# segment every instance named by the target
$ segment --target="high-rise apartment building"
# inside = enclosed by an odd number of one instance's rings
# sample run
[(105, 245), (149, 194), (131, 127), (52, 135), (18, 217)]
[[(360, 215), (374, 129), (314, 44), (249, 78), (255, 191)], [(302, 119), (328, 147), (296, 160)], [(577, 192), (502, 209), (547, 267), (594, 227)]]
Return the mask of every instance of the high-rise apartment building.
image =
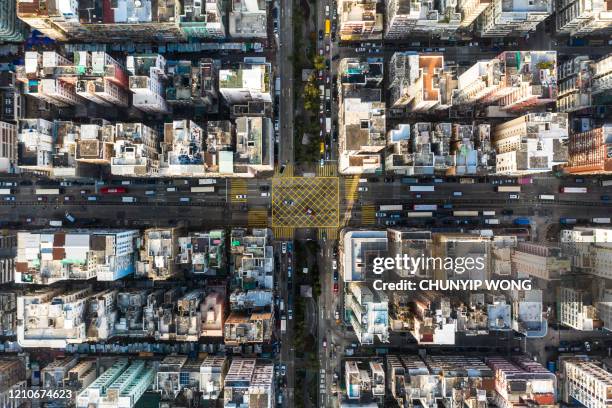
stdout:
[(583, 132), (574, 132), (570, 134), (568, 150), (568, 162), (564, 170), (573, 174), (607, 174), (612, 172), (612, 159), (611, 155), (612, 149), (612, 124), (609, 123)]
[(553, 0), (492, 0), (490, 6), (485, 9), (480, 15), (477, 21), (476, 30), (484, 37), (502, 37), (510, 35), (524, 35), (535, 30), (538, 24), (545, 20), (553, 12)]

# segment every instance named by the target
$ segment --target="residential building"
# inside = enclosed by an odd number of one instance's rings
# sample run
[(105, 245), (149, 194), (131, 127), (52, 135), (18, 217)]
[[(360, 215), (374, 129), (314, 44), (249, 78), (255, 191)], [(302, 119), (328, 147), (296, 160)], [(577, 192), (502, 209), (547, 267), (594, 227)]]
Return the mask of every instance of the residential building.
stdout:
[(441, 345), (451, 345), (455, 344), (455, 335), (457, 331), (457, 320), (451, 316), (452, 310), (450, 300), (439, 293), (418, 292), (414, 300), (414, 306), (412, 318), (412, 327), (411, 332), (418, 344)]
[[(89, 304), (97, 299), (102, 299), (108, 294), (112, 294), (112, 291), (94, 292), (90, 286), (78, 288), (67, 290), (63, 288), (48, 288), (17, 296), (17, 342), (21, 347), (34, 348), (46, 347), (51, 348), (65, 348), (67, 344), (72, 343), (76, 344), (108, 338), (111, 333), (102, 333), (101, 329), (105, 329), (108, 319), (112, 319), (112, 304), (108, 305), (111, 309), (104, 307), (99, 311), (100, 331), (90, 337), (88, 332), (88, 328), (97, 328), (95, 318), (90, 327), (86, 327), (89, 321)], [(101, 333), (103, 337), (98, 337), (97, 333)]]
[(376, 40), (382, 39), (383, 25), (383, 15), (379, 8), (383, 5), (377, 1), (369, 0), (342, 0), (337, 2), (338, 20), (338, 29), (340, 40), (345, 41)]
[(556, 0), (556, 26), (557, 32), (568, 34), (572, 36), (597, 35), (603, 35), (612, 33), (612, 5), (608, 2), (600, 0), (587, 1), (569, 0)]
[(612, 279), (612, 229), (608, 228), (576, 227), (571, 230), (562, 230), (560, 239), (563, 251), (571, 257), (573, 270), (591, 274), (595, 276), (607, 279)]
[(228, 154), (219, 154), (220, 162), (219, 170), (222, 174), (227, 172), (231, 167), (231, 172), (237, 175), (244, 173), (249, 176), (253, 177), (263, 171), (274, 171), (274, 130), (271, 119), (266, 117), (240, 117), (236, 119), (236, 152), (233, 158)]
[(545, 20), (553, 12), (553, 0), (539, 0), (533, 1), (527, 0), (514, 0), (510, 1), (500, 0), (492, 0), (491, 4), (478, 17), (476, 28), (482, 37), (522, 36), (534, 31), (539, 23)]
[(10, 232), (4, 231), (0, 236), (0, 284), (9, 283), (14, 281), (15, 258), (17, 247), (17, 242), (16, 235)]
[(584, 331), (591, 331), (603, 326), (603, 322), (598, 319), (598, 314), (592, 298), (589, 292), (584, 290), (562, 286), (558, 288), (558, 319), (559, 323), (575, 330)]
[(418, 54), (407, 52), (395, 52), (392, 57), (389, 66), (391, 104), (392, 108), (405, 107), (410, 112), (427, 112), (450, 108), (453, 91), (456, 87), (456, 80), (450, 70), (445, 66), (443, 55), (427, 54)]
[(253, 228), (250, 233), (246, 229), (238, 228), (232, 229), (230, 238), (231, 246), (230, 250), (233, 261), (235, 278), (242, 290), (246, 291), (257, 288), (272, 291), (274, 284), (274, 255), (272, 241), (271, 231), (267, 229)]
[(8, 70), (0, 70), (0, 121), (4, 121), (17, 124), (17, 121), (22, 118), (25, 104), (25, 98), (22, 93), (22, 86), (21, 82), (17, 80), (17, 75), (15, 72)]
[(195, 107), (197, 113), (201, 110), (207, 113), (214, 113), (218, 112), (218, 104), (219, 100), (218, 89), (218, 68), (216, 64), (212, 59), (207, 58), (203, 58), (196, 61), (183, 60), (175, 61), (168, 61), (167, 66), (168, 75), (170, 79), (169, 83), (165, 91), (165, 96), (168, 103), (173, 106), (190, 107)]
[(267, 343), (271, 341), (274, 324), (274, 314), (271, 312), (255, 312), (251, 313), (245, 312), (231, 312), (224, 322), (224, 327), (223, 331), (224, 339), (224, 343), (228, 346), (236, 346), (245, 344), (262, 343)]
[(231, 363), (224, 380), (224, 407), (241, 406), (255, 406), (263, 408), (273, 408), (275, 404), (274, 367), (271, 363), (267, 363), (259, 362), (255, 359), (239, 358), (234, 358)]
[(25, 405), (19, 398), (15, 398), (15, 395), (21, 395), (21, 393), (27, 392), (28, 386), (27, 382), (26, 365), (23, 357), (6, 357), (0, 359), (0, 406), (8, 408), (13, 408), (24, 407)]
[(461, 19), (460, 28), (467, 28), (471, 26), (476, 20), (491, 4), (493, 0), (458, 0), (458, 8), (461, 14)]
[(257, 63), (242, 63), (235, 68), (228, 68), (219, 70), (219, 91), (229, 105), (267, 102), (272, 103), (271, 79), (272, 75), (270, 62), (261, 64)]
[(557, 101), (557, 107), (559, 111), (566, 112), (572, 112), (584, 110), (588, 113), (588, 109), (600, 105), (609, 105), (612, 101), (609, 95), (609, 90), (612, 89), (612, 55), (608, 55), (595, 62), (586, 56), (578, 56), (565, 61), (559, 65), (558, 73), (559, 77), (559, 93)]
[(520, 355), (515, 357), (510, 361), (505, 358), (495, 356), (486, 358), (487, 365), (493, 370), (495, 380), (494, 385), (495, 392), (493, 400), (497, 406), (504, 406), (511, 407), (520, 405), (522, 401), (532, 401), (534, 406), (551, 407), (556, 406), (557, 380), (556, 376), (552, 373), (544, 368), (541, 364), (525, 356)]
[(127, 0), (111, 5), (106, 4), (99, 0), (63, 2), (59, 0), (51, 0), (43, 4), (33, 3), (26, 0), (18, 0), (17, 5), (17, 16), (33, 28), (40, 31), (46, 36), (59, 41), (73, 40), (95, 42), (124, 42), (129, 39), (133, 41), (177, 41), (183, 38), (177, 21), (176, 10), (180, 9), (183, 2), (176, 1), (158, 2), (147, 0), (140, 2), (133, 0)]
[(179, 228), (152, 228), (144, 231), (143, 245), (140, 249), (140, 254), (139, 259), (136, 264), (136, 270), (135, 275), (141, 277), (153, 280), (165, 280), (174, 277), (178, 272), (176, 261), (178, 254), (178, 238), (184, 234)]
[(373, 344), (376, 337), (380, 342), (385, 343), (389, 341), (389, 302), (386, 293), (381, 291), (373, 291), (365, 282), (349, 282), (345, 295), (344, 306), (345, 304), (345, 316), (352, 326), (358, 339), (361, 344)]
[(17, 18), (16, 2), (11, 0), (2, 0), (0, 3), (0, 42), (22, 42), (26, 40), (27, 31), (25, 26), (22, 21)]
[(609, 331), (612, 330), (612, 290), (609, 289), (605, 289), (598, 299), (595, 304), (597, 311), (597, 315), (602, 322), (604, 329)]
[(158, 304), (154, 314), (157, 321), (157, 330), (154, 337), (164, 340), (181, 341), (193, 342), (198, 341), (201, 335), (202, 327), (202, 303), (207, 292), (203, 289), (195, 289), (183, 292), (184, 291), (174, 292), (170, 302), (164, 294), (164, 303)]
[(190, 120), (174, 120), (173, 122), (164, 124), (164, 135), (161, 149), (162, 151), (162, 157), (160, 165), (160, 175), (174, 176), (178, 175), (187, 176), (206, 176), (204, 164), (204, 146), (205, 136), (204, 131), (201, 126)]
[(154, 387), (155, 391), (160, 392), (162, 400), (169, 400), (176, 401), (181, 392), (189, 390), (192, 392), (200, 388), (200, 384), (201, 370), (203, 362), (198, 360), (193, 360), (183, 355), (170, 355), (165, 357), (159, 364), (156, 374), (156, 378)]
[(265, 0), (232, 0), (231, 6), (231, 10), (229, 14), (229, 33), (231, 38), (241, 39), (256, 38), (267, 38), (267, 10)]
[(12, 173), (16, 172), (18, 160), (18, 154), (17, 125), (0, 121), (0, 173)]
[(92, 383), (78, 394), (76, 400), (76, 408), (133, 408), (144, 393), (151, 385), (155, 381), (156, 375), (156, 369), (149, 365), (143, 360), (134, 360), (130, 362), (126, 359), (119, 359), (105, 371)]
[(166, 78), (166, 62), (163, 56), (159, 54), (144, 54), (142, 55), (131, 55), (127, 57), (127, 69), (129, 73), (129, 89), (133, 92), (132, 101), (132, 105), (138, 109), (148, 113), (165, 113), (169, 110), (166, 101), (164, 98), (165, 92), (163, 83)]
[(15, 290), (10, 291), (0, 292), (0, 336), (15, 336), (16, 332), (17, 318), (17, 296), (19, 292)]
[(178, 237), (179, 251), (176, 261), (189, 273), (195, 275), (201, 274), (213, 276), (221, 275), (225, 270), (226, 265), (225, 248), (225, 234), (224, 230), (212, 230), (208, 232), (195, 232), (186, 237)]
[(91, 359), (80, 359), (75, 355), (69, 355), (62, 358), (57, 358), (50, 363), (41, 370), (42, 386), (50, 389), (65, 388), (72, 389), (75, 394), (82, 389), (86, 387), (96, 379), (96, 371), (95, 360)]
[(100, 281), (112, 281), (120, 279), (133, 273), (135, 268), (136, 244), (139, 234), (137, 230), (81, 230), (48, 230), (25, 232), (17, 232), (17, 256), (15, 262), (15, 283), (48, 284), (64, 280), (85, 280), (95, 278)]
[(554, 166), (567, 163), (568, 158), (568, 150), (566, 144), (568, 136), (568, 118), (566, 113), (530, 113), (496, 126), (493, 133), (494, 146), (496, 150), (496, 174), (518, 175), (551, 171)]
[(557, 101), (557, 56), (556, 51), (507, 51), (490, 60), (479, 61), (466, 71), (458, 76), (457, 88), (452, 97), (453, 105), (497, 105), (504, 111), (515, 113), (544, 106)]
[(542, 291), (538, 289), (532, 289), (530, 290), (516, 290), (511, 292), (512, 304), (512, 326), (513, 330), (524, 335), (528, 338), (541, 338), (547, 335), (548, 322), (544, 315), (542, 299)]
[(114, 175), (135, 177), (153, 176), (158, 175), (160, 164), (160, 143), (158, 131), (141, 123), (116, 123), (114, 136), (113, 153), (110, 162), (111, 173)]
[(182, 13), (177, 17), (179, 27), (183, 36), (186, 40), (199, 39), (224, 39), (226, 36), (226, 29), (224, 23), (225, 12), (224, 3), (218, 0), (206, 0), (203, 5), (200, 1), (186, 0), (182, 0)]
[(225, 378), (229, 369), (229, 362), (227, 357), (215, 356), (208, 355), (203, 361), (200, 368), (200, 391), (202, 394), (202, 398), (206, 401), (217, 401), (221, 396), (225, 382)]
[(437, 3), (425, 0), (411, 2), (407, 0), (386, 0), (386, 14), (385, 39), (408, 39), (410, 35), (429, 35), (447, 39), (451, 38), (459, 27), (462, 19), (458, 9), (456, 0), (445, 3)]
[(342, 279), (345, 282), (361, 282), (372, 279), (372, 276), (366, 276), (367, 271), (372, 271), (372, 264), (375, 257), (385, 256), (388, 250), (388, 240), (386, 231), (376, 231), (357, 230), (353, 231), (343, 231), (341, 238), (340, 256), (339, 256)]
[(339, 66), (338, 85), (339, 93), (338, 116), (339, 170), (341, 174), (351, 174), (374, 173), (382, 170), (382, 159), (381, 155), (386, 145), (385, 103), (381, 87), (383, 76), (383, 64), (379, 62), (367, 62), (356, 59), (341, 59)]
[(572, 174), (607, 174), (612, 173), (612, 158), (609, 157), (609, 152), (612, 148), (612, 123), (606, 123), (604, 125), (580, 132), (572, 132), (569, 137), (568, 156), (568, 160), (567, 164), (564, 168), (565, 171)]
[(515, 272), (518, 278), (525, 278), (530, 277), (548, 281), (560, 279), (564, 275), (571, 271), (571, 260), (563, 254), (560, 247), (530, 242), (519, 242), (516, 248), (514, 248), (511, 254), (512, 268)]
[(385, 395), (385, 373), (382, 362), (372, 360), (368, 362), (356, 360), (349, 360), (345, 362), (345, 382), (346, 396), (349, 400), (360, 404), (357, 406), (364, 406), (361, 404), (373, 401)]
[(597, 365), (597, 361), (589, 361), (585, 359), (576, 358), (574, 359), (567, 359), (562, 362), (562, 371), (564, 375), (564, 386), (563, 401), (571, 404), (574, 400), (588, 408), (608, 408), (612, 403), (612, 374)]

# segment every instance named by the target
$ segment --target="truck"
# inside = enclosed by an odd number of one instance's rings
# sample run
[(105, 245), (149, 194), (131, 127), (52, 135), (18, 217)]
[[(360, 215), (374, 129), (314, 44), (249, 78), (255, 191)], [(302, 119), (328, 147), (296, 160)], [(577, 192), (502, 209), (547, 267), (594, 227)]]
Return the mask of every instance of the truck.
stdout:
[(530, 220), (527, 218), (517, 218), (512, 222), (516, 225), (530, 225)]
[(0, 189), (0, 195), (11, 195), (12, 193), (12, 189), (8, 188), (2, 188), (4, 189)]
[(60, 189), (58, 188), (38, 188), (35, 190), (35, 194), (38, 195), (59, 195), (60, 193)]
[(456, 210), (458, 211), (453, 211), (453, 216), (458, 217), (476, 217), (479, 215), (478, 211), (464, 210)]
[(137, 201), (135, 197), (122, 197), (122, 202), (127, 203), (133, 203)]
[(611, 222), (611, 218), (592, 218), (591, 222), (593, 223), (602, 224), (610, 224)]
[(588, 191), (589, 190), (585, 187), (562, 187), (561, 189), (561, 193), (579, 193), (577, 194), (583, 193), (587, 193)]
[(198, 182), (199, 185), (207, 185), (216, 184), (216, 179), (212, 179), (208, 178), (209, 179), (199, 179)]
[(191, 187), (191, 192), (194, 193), (211, 193), (215, 191), (215, 187), (213, 186), (193, 186), (195, 187)]
[(403, 206), (401, 205), (382, 205), (379, 207), (379, 211), (401, 211), (403, 208)]
[(436, 211), (437, 209), (437, 205), (421, 204), (417, 204), (413, 205), (413, 210), (416, 211)]
[(325, 125), (326, 131), (327, 133), (331, 133), (331, 119), (330, 117), (326, 117), (325, 121)]
[(521, 188), (520, 186), (506, 185), (500, 185), (498, 186), (497, 187), (497, 192), (506, 192), (519, 193), (521, 192)]
[(500, 224), (500, 220), (498, 219), (486, 219), (484, 220), (485, 224), (493, 225), (497, 225)]
[(286, 333), (286, 318), (283, 317), (281, 320), (281, 332), (282, 334)]
[(415, 186), (410, 186), (410, 191), (413, 192), (433, 192), (435, 191), (435, 187), (432, 185), (428, 186), (422, 185), (419, 185)]
[(542, 200), (555, 200), (555, 196), (554, 195), (546, 194), (541, 194), (540, 196), (539, 194), (539, 199)]
[(431, 212), (419, 211), (413, 211), (415, 212), (409, 211), (407, 214), (408, 218), (421, 218), (432, 217), (433, 215), (433, 213)]

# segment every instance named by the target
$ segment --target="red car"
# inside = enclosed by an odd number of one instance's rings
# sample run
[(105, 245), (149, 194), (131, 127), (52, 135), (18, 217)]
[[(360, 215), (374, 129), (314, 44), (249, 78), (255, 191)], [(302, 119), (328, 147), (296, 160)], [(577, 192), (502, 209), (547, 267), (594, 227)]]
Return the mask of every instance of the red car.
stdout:
[(121, 194), (126, 192), (127, 191), (125, 187), (103, 187), (100, 189), (100, 193), (105, 194)]
[(333, 291), (334, 293), (338, 293), (339, 289), (338, 283), (336, 281), (333, 286)]

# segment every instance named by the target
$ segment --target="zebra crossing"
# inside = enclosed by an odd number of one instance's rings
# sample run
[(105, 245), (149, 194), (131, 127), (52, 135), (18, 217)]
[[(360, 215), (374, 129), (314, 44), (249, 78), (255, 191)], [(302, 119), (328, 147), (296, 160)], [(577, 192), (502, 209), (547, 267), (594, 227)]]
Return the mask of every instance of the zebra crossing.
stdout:
[(274, 176), (277, 177), (294, 177), (294, 165), (292, 164), (287, 164), (285, 165), (278, 166), (275, 168), (275, 172)]
[(338, 237), (338, 230), (335, 228), (319, 228), (318, 231), (318, 239), (321, 240), (326, 240), (324, 239), (331, 240), (336, 240)]
[(230, 198), (232, 202), (237, 203), (243, 203), (247, 201), (246, 197), (248, 192), (247, 181), (240, 179), (234, 179), (230, 181)]
[(273, 232), (275, 240), (291, 240), (294, 238), (295, 228), (291, 227), (273, 227)]
[(358, 197), (358, 193), (359, 177), (357, 175), (356, 177), (348, 178), (344, 179), (344, 193), (346, 200), (351, 202), (356, 201)]
[(363, 205), (361, 209), (361, 222), (363, 225), (367, 225), (376, 224), (376, 207), (373, 205)]
[(254, 210), (249, 210), (247, 215), (248, 219), (248, 223), (249, 227), (266, 227), (268, 224), (268, 214), (267, 210), (263, 209), (252, 209)]
[(322, 177), (336, 177), (337, 175), (337, 169), (336, 165), (330, 164), (325, 164), (325, 165), (321, 167), (321, 166), (317, 168), (317, 176)]

